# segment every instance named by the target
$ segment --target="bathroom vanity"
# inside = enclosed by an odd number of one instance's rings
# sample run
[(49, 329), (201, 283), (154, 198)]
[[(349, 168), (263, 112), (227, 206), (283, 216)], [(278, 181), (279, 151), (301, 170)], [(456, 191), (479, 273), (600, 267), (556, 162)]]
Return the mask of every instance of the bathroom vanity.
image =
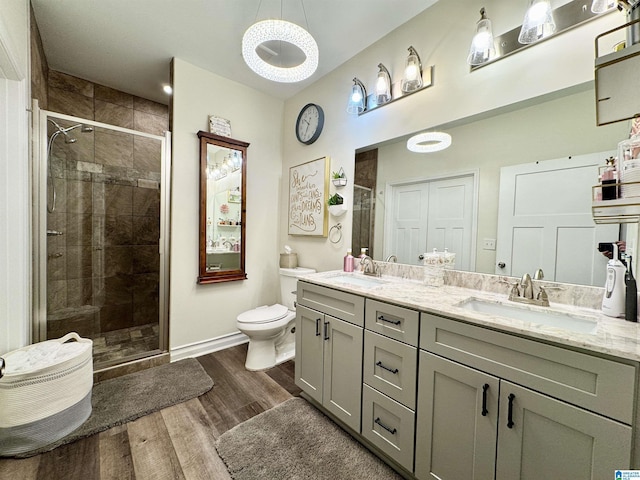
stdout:
[[(381, 279), (340, 272), (323, 272), (298, 280), (297, 302), (295, 379), (307, 398), (350, 432), (353, 436), (407, 478), (454, 480), (466, 479), (575, 478), (599, 480), (612, 477), (615, 469), (639, 468), (637, 380), (640, 357), (640, 327), (636, 324), (602, 316), (596, 311), (551, 303), (550, 310), (506, 303), (506, 284), (504, 295), (454, 286), (428, 287), (422, 282), (385, 277)], [(522, 312), (532, 312), (532, 320), (517, 320)], [(475, 309), (485, 303), (506, 309)]]

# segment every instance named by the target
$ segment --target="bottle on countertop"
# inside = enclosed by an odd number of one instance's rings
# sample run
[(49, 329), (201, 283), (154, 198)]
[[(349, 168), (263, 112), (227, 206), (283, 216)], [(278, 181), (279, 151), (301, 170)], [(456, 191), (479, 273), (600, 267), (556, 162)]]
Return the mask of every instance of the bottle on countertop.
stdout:
[(346, 272), (353, 272), (354, 268), (354, 258), (352, 255), (352, 250), (350, 247), (348, 250), (347, 248), (347, 253), (344, 258), (343, 265), (343, 271)]
[(614, 157), (611, 157), (606, 160), (606, 166), (602, 174), (602, 200), (613, 200), (617, 198), (617, 174)]
[(625, 320), (633, 322), (637, 322), (637, 284), (632, 272), (632, 257), (628, 255), (627, 262), (627, 270), (625, 276), (626, 293), (625, 308)]

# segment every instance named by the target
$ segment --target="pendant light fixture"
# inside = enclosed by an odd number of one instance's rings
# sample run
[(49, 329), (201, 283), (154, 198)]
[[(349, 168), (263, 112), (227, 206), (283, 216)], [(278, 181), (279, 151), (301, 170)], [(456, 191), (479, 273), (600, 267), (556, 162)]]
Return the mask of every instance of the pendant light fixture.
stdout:
[(413, 152), (420, 153), (429, 153), (447, 149), (451, 144), (451, 137), (448, 133), (442, 132), (422, 132), (424, 133), (417, 134), (411, 137), (407, 142), (407, 149)]
[(378, 64), (379, 71), (377, 75), (376, 86), (375, 85), (376, 104), (379, 105), (389, 102), (391, 99), (391, 79), (390, 74), (387, 68), (381, 63)]
[(351, 90), (348, 102), (347, 109), (347, 113), (356, 115), (362, 113), (366, 110), (367, 104), (367, 96), (365, 87), (359, 79), (354, 77), (353, 81), (354, 83)]
[[(301, 81), (312, 75), (317, 69), (319, 57), (317, 43), (307, 30), (293, 23), (279, 19), (270, 19), (255, 23), (248, 28), (244, 34), (242, 41), (242, 54), (246, 63), (255, 73), (269, 80), (285, 83), (292, 83)], [(258, 54), (256, 50), (260, 45), (271, 41), (279, 41), (289, 43), (300, 49), (306, 57), (301, 64), (291, 67), (280, 67), (264, 61)], [(304, 4), (301, 0), (302, 7), (304, 12)], [(281, 1), (281, 13), (282, 11), (282, 0)]]
[(494, 38), (492, 30), (492, 25), (490, 19), (486, 16), (484, 7), (480, 9), (481, 17), (476, 26), (476, 32), (473, 38), (467, 60), (468, 65), (480, 65), (490, 60), (495, 54)]
[(529, 6), (525, 14), (525, 16), (518, 39), (519, 43), (524, 44), (529, 44), (533, 43), (556, 32), (556, 24), (553, 17), (551, 6), (549, 0), (530, 0)]
[(422, 66), (420, 58), (413, 46), (408, 47), (409, 54), (406, 60), (404, 75), (402, 82), (402, 93), (410, 93), (419, 89), (423, 86), (422, 73)]

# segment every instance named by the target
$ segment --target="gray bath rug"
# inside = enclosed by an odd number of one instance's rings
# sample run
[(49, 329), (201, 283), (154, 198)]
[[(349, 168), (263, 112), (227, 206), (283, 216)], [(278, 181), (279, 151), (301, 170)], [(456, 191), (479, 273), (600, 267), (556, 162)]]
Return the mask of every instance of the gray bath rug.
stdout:
[(16, 458), (25, 458), (52, 450), (59, 446), (67, 444), (162, 409), (191, 399), (207, 392), (213, 387), (213, 381), (196, 359), (188, 358), (177, 362), (166, 364), (108, 380), (95, 384), (92, 393), (92, 413), (88, 420), (72, 433), (53, 443), (32, 451), (16, 455)]
[(376, 480), (401, 479), (401, 477), (318, 410), (302, 398), (293, 398), (244, 422), (221, 435), (215, 446), (234, 480), (336, 480), (359, 479)]

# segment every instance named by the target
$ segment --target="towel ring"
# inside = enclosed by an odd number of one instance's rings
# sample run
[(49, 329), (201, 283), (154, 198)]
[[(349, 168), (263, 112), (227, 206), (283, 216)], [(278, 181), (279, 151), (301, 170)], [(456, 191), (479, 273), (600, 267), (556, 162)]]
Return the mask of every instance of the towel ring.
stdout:
[[(332, 226), (329, 232), (329, 238), (331, 242), (335, 244), (339, 243), (342, 239), (342, 227), (341, 223), (337, 223), (336, 225)], [(334, 234), (334, 230), (336, 231)], [(335, 238), (336, 236), (337, 234), (337, 238)], [(333, 236), (334, 238), (331, 237)]]

